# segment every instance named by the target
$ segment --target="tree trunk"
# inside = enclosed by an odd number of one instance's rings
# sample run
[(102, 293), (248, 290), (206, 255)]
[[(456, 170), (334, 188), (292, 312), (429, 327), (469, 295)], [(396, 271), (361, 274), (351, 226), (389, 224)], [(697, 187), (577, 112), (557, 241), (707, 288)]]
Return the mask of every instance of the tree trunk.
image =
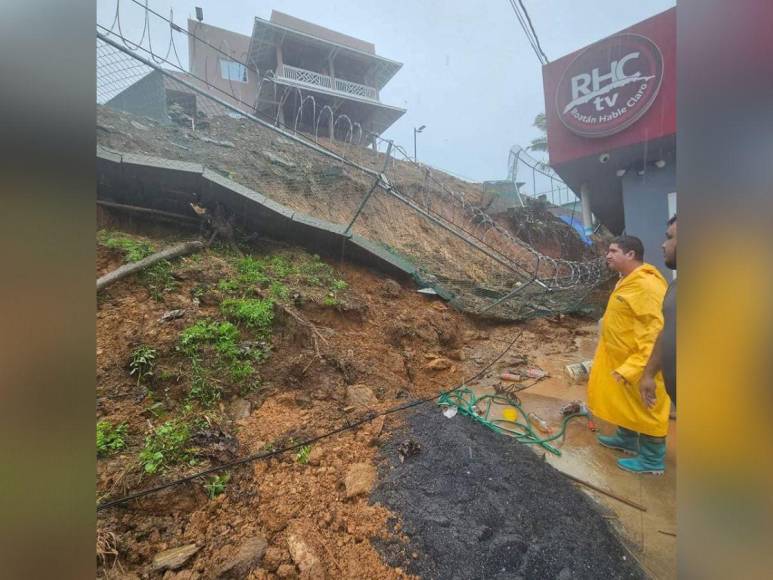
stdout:
[(190, 241), (181, 243), (163, 250), (136, 262), (126, 264), (107, 274), (99, 278), (96, 283), (96, 289), (98, 291), (118, 280), (129, 275), (142, 270), (153, 264), (163, 260), (185, 255), (198, 251), (204, 247), (203, 243), (199, 241)]

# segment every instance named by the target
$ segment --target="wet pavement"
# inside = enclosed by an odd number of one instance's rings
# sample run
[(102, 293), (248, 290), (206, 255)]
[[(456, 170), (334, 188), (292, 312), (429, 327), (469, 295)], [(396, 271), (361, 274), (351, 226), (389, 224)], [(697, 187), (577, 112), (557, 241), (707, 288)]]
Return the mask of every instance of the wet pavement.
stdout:
[[(585, 419), (580, 418), (570, 421), (563, 442), (557, 440), (553, 445), (561, 450), (560, 457), (536, 447), (532, 448), (557, 469), (644, 507), (646, 512), (584, 486), (578, 486), (597, 501), (642, 567), (651, 577), (659, 580), (676, 578), (676, 452), (677, 442), (676, 421), (671, 419), (668, 438), (665, 475), (660, 476), (631, 474), (618, 468), (615, 460), (626, 456), (620, 452), (600, 446), (596, 440), (596, 433), (589, 430)], [(529, 354), (532, 362), (549, 373), (548, 377), (518, 394), (525, 412), (535, 412), (556, 429), (562, 421), (560, 408), (571, 400), (587, 401), (587, 384), (573, 384), (564, 373), (564, 365), (591, 359), (595, 349), (595, 326), (589, 324), (587, 336), (575, 338), (577, 350), (566, 354), (551, 352), (547, 355), (542, 347)], [(478, 395), (494, 393), (493, 385), (498, 382), (498, 374), (508, 368), (506, 361), (494, 367), (496, 372), (472, 386)], [(601, 434), (610, 434), (615, 427), (596, 419)], [(501, 418), (501, 408), (492, 408), (491, 418)]]

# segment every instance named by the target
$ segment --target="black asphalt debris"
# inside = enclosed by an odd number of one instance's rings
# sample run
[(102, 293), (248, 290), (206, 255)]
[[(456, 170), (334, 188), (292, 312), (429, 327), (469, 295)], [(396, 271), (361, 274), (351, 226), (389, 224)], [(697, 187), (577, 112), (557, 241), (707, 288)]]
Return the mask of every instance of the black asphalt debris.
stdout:
[[(381, 450), (380, 483), (371, 496), (371, 501), (383, 504), (402, 517), (402, 531), (410, 539), (407, 546), (397, 539), (375, 543), (388, 563), (427, 579), (599, 579), (646, 578), (645, 574), (627, 551), (593, 502), (532, 450), (490, 430), (461, 415), (449, 419), (443, 416), (440, 408), (429, 405), (407, 415), (405, 428), (397, 430)], [(420, 447), (420, 453), (405, 455), (405, 441)]]

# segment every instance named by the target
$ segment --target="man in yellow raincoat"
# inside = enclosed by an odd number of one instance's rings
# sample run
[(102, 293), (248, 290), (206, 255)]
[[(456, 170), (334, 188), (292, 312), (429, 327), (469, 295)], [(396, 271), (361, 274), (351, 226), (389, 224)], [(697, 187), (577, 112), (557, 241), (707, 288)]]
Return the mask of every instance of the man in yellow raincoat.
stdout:
[(668, 283), (655, 267), (643, 262), (643, 244), (637, 237), (621, 236), (611, 242), (606, 257), (608, 267), (620, 274), (620, 279), (610, 297), (601, 323), (600, 336), (589, 379), (588, 404), (593, 415), (619, 427), (611, 436), (598, 435), (598, 443), (634, 456), (618, 460), (618, 466), (631, 472), (662, 474), (664, 470), (665, 444), (671, 402), (666, 392), (661, 374), (656, 377), (656, 403), (651, 409), (644, 405), (640, 396), (639, 383), (656, 339), (663, 325), (662, 304)]

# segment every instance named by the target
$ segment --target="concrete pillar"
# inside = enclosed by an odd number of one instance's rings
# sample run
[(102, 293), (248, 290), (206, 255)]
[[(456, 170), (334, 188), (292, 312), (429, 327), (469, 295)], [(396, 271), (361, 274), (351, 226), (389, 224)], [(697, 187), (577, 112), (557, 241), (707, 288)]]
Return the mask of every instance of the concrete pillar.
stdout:
[(582, 216), (584, 232), (585, 236), (590, 236), (593, 232), (592, 213), (591, 211), (590, 194), (587, 184), (582, 184), (580, 190), (581, 196)]
[(280, 73), (283, 65), (283, 57), (281, 45), (277, 45), (276, 48), (276, 57), (277, 63), (275, 73), (276, 74)]

